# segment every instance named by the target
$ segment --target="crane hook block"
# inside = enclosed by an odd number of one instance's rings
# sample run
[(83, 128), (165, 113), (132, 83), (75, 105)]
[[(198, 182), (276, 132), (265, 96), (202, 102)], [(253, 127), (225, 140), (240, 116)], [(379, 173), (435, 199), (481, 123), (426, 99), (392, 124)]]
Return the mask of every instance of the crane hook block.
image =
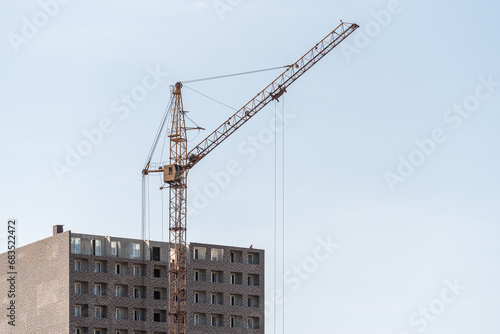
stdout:
[(167, 183), (174, 183), (179, 182), (181, 181), (184, 169), (181, 165), (173, 164), (169, 165), (164, 166), (164, 182)]

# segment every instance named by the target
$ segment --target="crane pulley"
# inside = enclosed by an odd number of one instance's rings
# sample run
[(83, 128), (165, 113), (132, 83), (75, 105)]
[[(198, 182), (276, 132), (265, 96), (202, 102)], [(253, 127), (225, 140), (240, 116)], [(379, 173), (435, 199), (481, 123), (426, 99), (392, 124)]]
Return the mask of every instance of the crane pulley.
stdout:
[[(286, 70), (192, 149), (188, 152), (187, 145), (187, 135), (186, 131), (194, 128), (187, 128), (185, 124), (185, 112), (182, 99), (182, 82), (177, 82), (171, 89), (171, 101), (169, 107), (172, 113), (171, 127), (169, 136), (170, 140), (170, 159), (169, 164), (157, 169), (150, 169), (150, 164), (153, 153), (168, 118), (164, 116), (151, 151), (143, 171), (143, 188), (145, 177), (150, 173), (163, 173), (163, 179), (169, 190), (169, 257), (168, 270), (169, 274), (168, 297), (168, 334), (186, 334), (186, 289), (187, 247), (186, 239), (187, 197), (187, 177), (189, 170), (267, 105), (274, 100), (278, 100), (286, 92), (288, 87), (344, 40), (358, 28), (358, 24), (341, 22), (336, 28), (292, 65), (286, 66)], [(145, 224), (145, 216), (143, 207), (143, 232)]]

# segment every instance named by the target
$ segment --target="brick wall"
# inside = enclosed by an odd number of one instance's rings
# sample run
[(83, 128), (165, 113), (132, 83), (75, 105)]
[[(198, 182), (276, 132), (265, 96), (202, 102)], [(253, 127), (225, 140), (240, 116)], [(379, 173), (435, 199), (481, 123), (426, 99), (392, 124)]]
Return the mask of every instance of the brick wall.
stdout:
[[(17, 278), (16, 308), (17, 318), (15, 327), (7, 325), (6, 311), (2, 311), (0, 326), (0, 333), (17, 334), (62, 333), (67, 333), (69, 326), (69, 287), (68, 283), (69, 277), (69, 231), (25, 246), (17, 249)], [(3, 252), (0, 256), (0, 274), (0, 291), (2, 310), (6, 307), (8, 301), (7, 297), (8, 285), (6, 272), (7, 254)]]

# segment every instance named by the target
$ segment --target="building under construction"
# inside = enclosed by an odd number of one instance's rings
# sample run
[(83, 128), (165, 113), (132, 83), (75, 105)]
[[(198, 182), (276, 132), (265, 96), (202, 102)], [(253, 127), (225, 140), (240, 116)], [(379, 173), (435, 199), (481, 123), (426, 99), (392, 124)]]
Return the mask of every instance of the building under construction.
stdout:
[[(168, 332), (168, 243), (164, 242), (73, 233), (69, 231), (63, 232), (61, 226), (55, 226), (53, 236), (27, 245), (18, 249), (17, 286), (16, 304), (18, 317), (16, 327), (9, 326), (5, 320), (0, 323), (0, 332), (25, 334), (46, 333), (103, 334), (164, 334)], [(188, 247), (186, 307), (186, 330), (192, 333), (264, 333), (264, 251), (252, 248), (242, 248), (217, 245), (190, 243)], [(7, 273), (2, 273), (0, 278), (2, 291), (8, 291)], [(2, 253), (0, 259), (7, 264), (7, 253)]]

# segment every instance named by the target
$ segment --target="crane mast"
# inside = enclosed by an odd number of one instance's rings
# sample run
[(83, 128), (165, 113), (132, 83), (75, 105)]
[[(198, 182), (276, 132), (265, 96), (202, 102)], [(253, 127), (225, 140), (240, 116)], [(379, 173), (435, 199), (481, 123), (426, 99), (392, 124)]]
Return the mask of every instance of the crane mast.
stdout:
[[(150, 173), (163, 173), (164, 182), (169, 186), (169, 235), (168, 296), (168, 334), (186, 334), (186, 294), (187, 245), (186, 241), (187, 221), (187, 175), (190, 169), (244, 124), (273, 100), (277, 100), (286, 92), (288, 87), (331, 51), (358, 28), (357, 24), (343, 22), (297, 61), (291, 65), (280, 75), (266, 87), (190, 151), (187, 150), (187, 137), (186, 130), (190, 129), (185, 126), (185, 112), (182, 100), (182, 82), (177, 82), (171, 89), (171, 100), (172, 122), (169, 136), (170, 140), (170, 164), (156, 169), (150, 169), (150, 161), (166, 119), (164, 117), (145, 166), (142, 173), (144, 177)], [(145, 223), (143, 214), (143, 232)]]
[[(169, 282), (168, 295), (169, 333), (186, 333), (186, 271), (187, 265), (186, 232), (187, 192), (187, 169), (184, 174), (179, 167), (187, 165), (187, 138), (183, 105), (181, 92), (182, 84), (178, 83), (172, 87), (173, 107), (171, 132), (169, 136), (170, 140), (170, 164), (164, 172), (167, 175), (174, 175), (173, 180), (169, 181), (169, 257), (168, 274)], [(176, 173), (179, 177), (175, 177)]]

